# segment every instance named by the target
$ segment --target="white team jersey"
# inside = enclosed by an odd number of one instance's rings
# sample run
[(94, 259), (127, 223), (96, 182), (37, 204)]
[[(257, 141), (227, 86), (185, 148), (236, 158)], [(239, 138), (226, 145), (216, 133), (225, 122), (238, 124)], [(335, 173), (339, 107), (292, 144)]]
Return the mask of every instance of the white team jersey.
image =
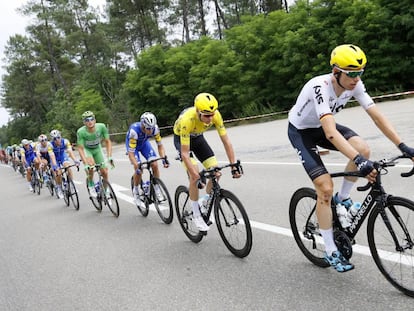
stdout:
[(300, 93), (295, 104), (290, 111), (288, 119), (297, 129), (316, 128), (321, 127), (320, 118), (327, 114), (335, 114), (342, 110), (350, 99), (354, 97), (365, 110), (375, 105), (372, 99), (367, 93), (363, 83), (360, 79), (354, 90), (345, 90), (338, 98), (335, 93), (332, 82), (333, 77), (332, 73), (314, 77), (305, 84)]

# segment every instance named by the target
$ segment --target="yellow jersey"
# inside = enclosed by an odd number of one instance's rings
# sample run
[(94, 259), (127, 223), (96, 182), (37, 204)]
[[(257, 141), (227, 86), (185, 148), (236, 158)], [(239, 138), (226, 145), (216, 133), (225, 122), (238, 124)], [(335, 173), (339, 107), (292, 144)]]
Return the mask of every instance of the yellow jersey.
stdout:
[(217, 109), (214, 115), (210, 124), (206, 124), (200, 120), (197, 112), (195, 107), (191, 107), (183, 111), (175, 122), (173, 130), (174, 130), (174, 134), (180, 136), (180, 141), (181, 145), (190, 145), (190, 136), (196, 136), (200, 135), (206, 131), (214, 125), (216, 128), (219, 135), (222, 136), (226, 134), (226, 131), (222, 117), (219, 111)]

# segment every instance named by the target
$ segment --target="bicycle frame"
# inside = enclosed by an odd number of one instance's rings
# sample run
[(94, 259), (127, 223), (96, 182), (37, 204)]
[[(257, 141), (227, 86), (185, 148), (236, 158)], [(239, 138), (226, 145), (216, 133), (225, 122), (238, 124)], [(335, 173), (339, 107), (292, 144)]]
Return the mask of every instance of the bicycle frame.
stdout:
[[(353, 218), (349, 227), (343, 229), (340, 224), (336, 212), (336, 208), (333, 199), (331, 204), (335, 222), (337, 227), (342, 231), (344, 231), (351, 240), (353, 240), (365, 220), (370, 214), (373, 208), (378, 208), (385, 223), (395, 243), (397, 248), (400, 247), (398, 239), (396, 237), (393, 229), (384, 210), (384, 206), (386, 205), (387, 199), (390, 195), (386, 193), (382, 185), (381, 177), (383, 171), (386, 171), (386, 167), (395, 166), (395, 160), (402, 158), (408, 158), (400, 155), (389, 160), (383, 160), (379, 162), (375, 162), (375, 167), (378, 172), (374, 183), (367, 183), (365, 186), (357, 187), (357, 191), (365, 191), (370, 189), (357, 213)], [(339, 177), (353, 176), (354, 177), (364, 177), (358, 172), (341, 172), (339, 173), (334, 173), (330, 174), (332, 178)], [(391, 210), (394, 216), (399, 219), (399, 223), (403, 228), (408, 237), (410, 237), (408, 242), (411, 244), (413, 243), (407, 229), (395, 210)], [(414, 167), (410, 172), (401, 174), (404, 178), (414, 174)]]
[[(216, 199), (220, 196), (221, 188), (217, 178), (221, 175), (220, 171), (224, 168), (229, 167), (235, 164), (228, 164), (220, 167), (215, 167), (208, 170), (202, 170), (200, 173), (200, 179), (204, 184), (206, 179), (211, 179), (212, 183), (212, 186), (207, 204), (207, 213), (203, 216), (206, 223), (208, 223), (215, 204)], [(236, 164), (239, 168), (242, 175), (243, 171), (241, 164), (240, 166), (240, 161), (237, 161)], [(224, 218), (226, 217), (222, 212)], [(227, 218), (226, 221), (227, 223)]]

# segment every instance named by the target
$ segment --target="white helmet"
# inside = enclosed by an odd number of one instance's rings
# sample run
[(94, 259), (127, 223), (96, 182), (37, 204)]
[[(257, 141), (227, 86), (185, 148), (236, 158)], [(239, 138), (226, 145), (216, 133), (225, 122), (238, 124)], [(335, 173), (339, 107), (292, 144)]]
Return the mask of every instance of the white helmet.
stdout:
[(51, 135), (52, 139), (57, 138), (61, 138), (61, 133), (57, 130), (52, 130), (50, 133), (50, 137)]
[(157, 123), (157, 121), (155, 115), (150, 112), (146, 112), (142, 114), (140, 118), (141, 123), (143, 124), (146, 129), (153, 129), (156, 127)]

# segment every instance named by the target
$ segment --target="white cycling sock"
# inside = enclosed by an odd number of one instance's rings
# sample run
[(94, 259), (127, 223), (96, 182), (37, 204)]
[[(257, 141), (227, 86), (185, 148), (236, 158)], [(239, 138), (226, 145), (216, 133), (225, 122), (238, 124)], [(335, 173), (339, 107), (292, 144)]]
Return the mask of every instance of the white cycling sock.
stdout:
[(192, 207), (193, 215), (195, 217), (200, 216), (200, 211), (198, 201), (194, 201), (190, 200), (190, 203)]
[(325, 250), (328, 255), (330, 255), (335, 251), (337, 251), (337, 247), (334, 241), (333, 234), (333, 229), (332, 228), (325, 230), (321, 229), (319, 230), (323, 238), (325, 245)]
[(338, 193), (338, 199), (342, 201), (347, 199), (350, 198), (350, 194), (353, 187), (355, 183), (351, 181), (344, 179), (340, 190)]

